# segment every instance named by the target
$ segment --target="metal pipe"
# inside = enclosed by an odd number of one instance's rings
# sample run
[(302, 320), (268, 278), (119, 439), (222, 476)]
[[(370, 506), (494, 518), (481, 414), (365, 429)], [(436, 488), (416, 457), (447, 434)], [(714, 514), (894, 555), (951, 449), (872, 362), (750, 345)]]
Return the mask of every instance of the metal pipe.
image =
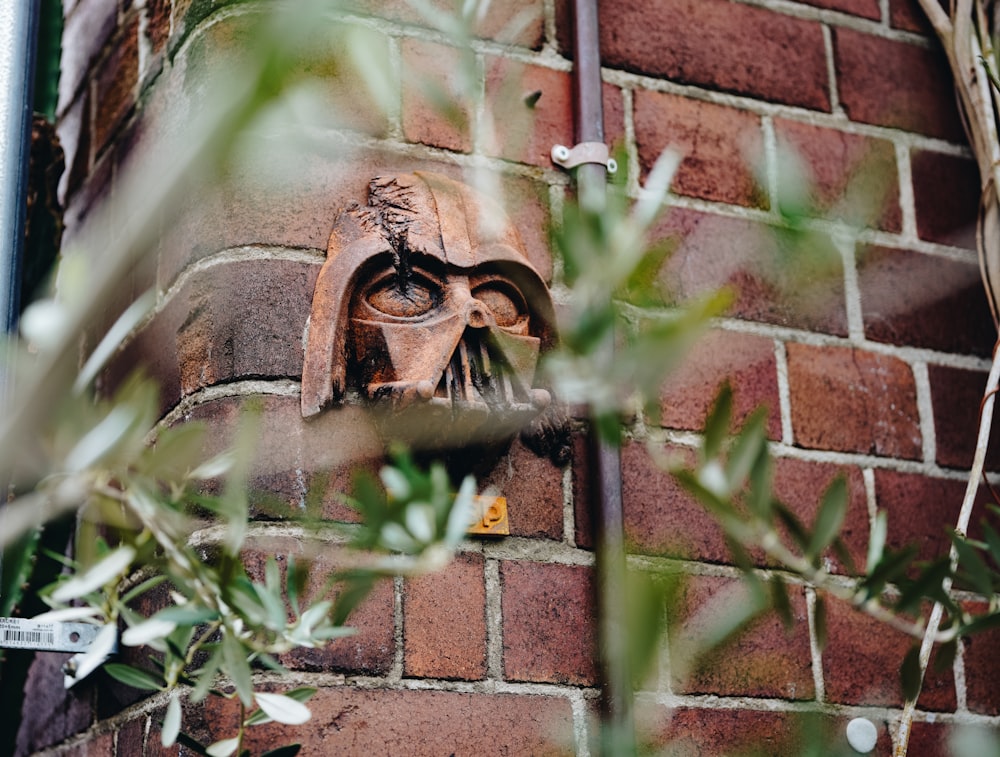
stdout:
[(20, 279), (23, 250), (31, 131), (34, 62), (39, 16), (39, 0), (0, 2), (0, 313), (5, 331), (11, 331), (16, 327), (20, 306)]
[[(606, 754), (635, 754), (635, 738), (627, 639), (625, 595), (626, 569), (623, 521), (621, 461), (619, 447), (599, 438), (595, 423), (591, 423), (591, 429), (587, 445), (594, 516), (599, 627), (598, 631), (600, 663), (602, 678), (602, 752)], [(575, 113), (577, 143), (604, 142), (602, 87), (597, 0), (574, 0), (574, 33), (573, 37)], [(578, 200), (583, 208), (597, 212), (603, 211), (606, 203), (607, 167), (599, 164), (587, 163), (578, 167), (576, 174)], [(613, 359), (613, 337), (603, 347), (608, 359)]]

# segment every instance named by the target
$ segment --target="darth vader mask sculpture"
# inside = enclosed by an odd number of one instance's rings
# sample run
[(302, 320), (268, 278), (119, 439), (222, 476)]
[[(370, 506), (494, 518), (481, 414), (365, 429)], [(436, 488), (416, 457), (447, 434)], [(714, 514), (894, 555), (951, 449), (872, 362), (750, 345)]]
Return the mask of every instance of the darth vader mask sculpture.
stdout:
[(370, 184), (368, 205), (348, 208), (338, 218), (314, 293), (302, 380), (302, 415), (309, 417), (353, 391), (383, 409), (392, 435), (407, 438), (440, 434), (461, 443), (507, 437), (549, 405), (549, 392), (533, 386), (539, 354), (553, 344), (553, 305), (544, 281), (527, 259), (517, 233), (501, 207), (464, 184), (431, 172), (377, 177)]

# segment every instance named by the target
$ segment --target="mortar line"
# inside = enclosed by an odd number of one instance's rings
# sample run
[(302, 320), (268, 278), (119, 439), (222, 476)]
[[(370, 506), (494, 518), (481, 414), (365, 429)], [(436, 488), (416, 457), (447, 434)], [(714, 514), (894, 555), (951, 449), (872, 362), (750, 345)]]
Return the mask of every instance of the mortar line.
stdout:
[(773, 116), (769, 114), (761, 114), (761, 129), (763, 137), (764, 158), (763, 177), (769, 202), (769, 208), (764, 214), (776, 221), (780, 220), (781, 188), (779, 178), (779, 160), (777, 139), (773, 121)]
[(401, 576), (393, 576), (393, 628), (394, 650), (392, 667), (387, 679), (396, 681), (402, 680), (404, 673), (404, 630), (404, 624), (405, 620), (403, 604), (404, 580)]
[(817, 601), (817, 596), (814, 588), (808, 585), (804, 588), (807, 608), (807, 616), (810, 646), (811, 669), (814, 685), (814, 695), (817, 703), (825, 703), (825, 683), (822, 665), (822, 653), (819, 642), (815, 617)]
[(790, 445), (794, 444), (794, 432), (792, 418), (787, 352), (785, 343), (779, 339), (774, 339), (774, 350), (776, 365), (778, 393), (781, 425), (781, 440), (783, 444)]
[(562, 473), (563, 513), (563, 542), (568, 546), (574, 548), (578, 546), (576, 542), (575, 517), (575, 493), (573, 487), (573, 479), (572, 474), (573, 468), (571, 464), (565, 467)]
[(486, 616), (487, 650), (487, 675), (490, 680), (503, 681), (503, 645), (502, 590), (499, 568), (499, 560), (492, 558), (486, 558), (484, 568), (484, 581), (486, 596), (486, 603), (485, 610)]
[(902, 217), (902, 228), (899, 233), (902, 241), (918, 240), (918, 233), (916, 220), (915, 197), (912, 180), (912, 167), (910, 159), (910, 146), (896, 142), (895, 148), (899, 190), (899, 200)]
[(922, 453), (924, 461), (930, 464), (934, 464), (937, 458), (936, 445), (936, 434), (932, 394), (927, 363), (923, 361), (915, 361), (911, 366), (914, 379), (920, 431), (922, 438)]
[(832, 33), (828, 23), (823, 23), (821, 27), (824, 46), (824, 55), (828, 79), (828, 89), (830, 100), (830, 107), (831, 113), (841, 115), (846, 115), (840, 103), (836, 66), (835, 54)]

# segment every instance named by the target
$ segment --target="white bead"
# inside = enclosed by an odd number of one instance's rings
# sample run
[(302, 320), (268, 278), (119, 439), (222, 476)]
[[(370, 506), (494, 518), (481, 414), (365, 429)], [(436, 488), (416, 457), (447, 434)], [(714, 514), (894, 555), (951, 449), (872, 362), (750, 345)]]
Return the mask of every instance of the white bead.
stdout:
[(864, 754), (870, 753), (875, 747), (877, 742), (878, 734), (876, 727), (871, 721), (865, 718), (855, 718), (848, 723), (846, 730), (847, 740), (851, 747), (857, 752)]

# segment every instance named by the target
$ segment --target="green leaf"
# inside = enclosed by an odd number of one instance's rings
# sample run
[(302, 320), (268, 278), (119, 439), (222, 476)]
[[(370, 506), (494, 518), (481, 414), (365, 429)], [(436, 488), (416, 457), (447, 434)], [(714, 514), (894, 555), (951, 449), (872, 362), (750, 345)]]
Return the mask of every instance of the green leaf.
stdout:
[(877, 596), (882, 592), (886, 584), (894, 580), (908, 570), (918, 552), (918, 546), (912, 544), (896, 552), (887, 551), (879, 562), (861, 582), (861, 588), (865, 591), (867, 599)]
[(828, 547), (839, 534), (845, 517), (849, 500), (846, 479), (842, 476), (838, 476), (832, 482), (825, 493), (815, 520), (812, 532), (806, 552), (807, 558), (816, 559)]
[(716, 398), (713, 408), (706, 421), (706, 425), (703, 434), (703, 453), (705, 461), (717, 457), (721, 450), (722, 444), (728, 433), (731, 421), (732, 407), (732, 390), (727, 381), (722, 386)]
[(957, 654), (958, 638), (955, 638), (937, 647), (931, 662), (932, 671), (939, 674), (952, 669)]
[(251, 671), (246, 656), (246, 651), (240, 642), (229, 633), (224, 633), (222, 641), (222, 648), (225, 671), (232, 680), (241, 702), (247, 707), (252, 706), (253, 696), (253, 689)]
[(895, 606), (897, 612), (906, 613), (916, 610), (924, 599), (928, 598), (934, 601), (939, 601), (946, 593), (943, 586), (943, 581), (951, 575), (950, 557), (944, 556), (923, 569), (915, 580), (906, 584)]
[(742, 488), (746, 478), (754, 468), (766, 450), (768, 410), (764, 406), (756, 409), (744, 425), (729, 452), (726, 464), (726, 474), (731, 490), (736, 491)]
[(1000, 566), (1000, 536), (992, 526), (984, 520), (982, 526), (991, 557), (995, 565)]
[(919, 657), (920, 653), (920, 645), (915, 645), (907, 652), (900, 669), (900, 678), (903, 694), (906, 701), (913, 701), (918, 697), (922, 684), (922, 674)]
[(210, 654), (208, 659), (199, 671), (194, 674), (195, 680), (195, 685), (189, 698), (191, 702), (200, 702), (205, 698), (211, 689), (215, 681), (215, 677), (222, 665), (224, 660), (221, 647), (216, 647)]
[(154, 588), (167, 580), (166, 576), (161, 574), (153, 576), (143, 581), (121, 596), (120, 601), (124, 604), (128, 604), (142, 594)]
[(962, 626), (961, 630), (961, 634), (966, 636), (1000, 627), (1000, 612), (977, 617), (969, 623)]
[(117, 680), (131, 687), (144, 690), (160, 690), (164, 688), (165, 682), (162, 678), (144, 670), (120, 663), (106, 663), (103, 668), (107, 673)]
[(35, 528), (4, 548), (0, 554), (2, 565), (0, 569), (0, 616), (10, 617), (21, 599), (23, 588), (29, 580), (36, 552), (41, 536), (41, 531)]
[(374, 587), (375, 579), (374, 575), (362, 572), (358, 572), (345, 581), (345, 585), (336, 598), (332, 614), (331, 621), (335, 626), (342, 626), (355, 607), (363, 601)]
[(760, 447), (759, 453), (750, 470), (750, 483), (747, 495), (746, 502), (751, 513), (764, 522), (769, 524), (773, 516), (772, 482), (773, 478), (773, 462), (765, 444)]
[(869, 575), (881, 561), (883, 556), (887, 535), (887, 511), (881, 509), (877, 513), (871, 528), (866, 563), (866, 570)]
[(826, 646), (828, 638), (828, 627), (827, 620), (826, 603), (823, 597), (817, 594), (814, 606), (814, 621), (816, 642), (820, 652), (824, 650)]
[(970, 544), (966, 538), (952, 531), (949, 535), (958, 555), (960, 567), (966, 571), (972, 585), (976, 592), (986, 597), (992, 596), (993, 584), (991, 572), (975, 548)]
[(788, 594), (787, 588), (780, 576), (774, 575), (770, 582), (770, 589), (772, 605), (782, 622), (786, 631), (790, 631), (794, 626), (794, 616)]
[(180, 606), (172, 606), (159, 611), (152, 618), (168, 621), (182, 625), (197, 625), (217, 620), (219, 616), (218, 611), (207, 607), (189, 604)]

